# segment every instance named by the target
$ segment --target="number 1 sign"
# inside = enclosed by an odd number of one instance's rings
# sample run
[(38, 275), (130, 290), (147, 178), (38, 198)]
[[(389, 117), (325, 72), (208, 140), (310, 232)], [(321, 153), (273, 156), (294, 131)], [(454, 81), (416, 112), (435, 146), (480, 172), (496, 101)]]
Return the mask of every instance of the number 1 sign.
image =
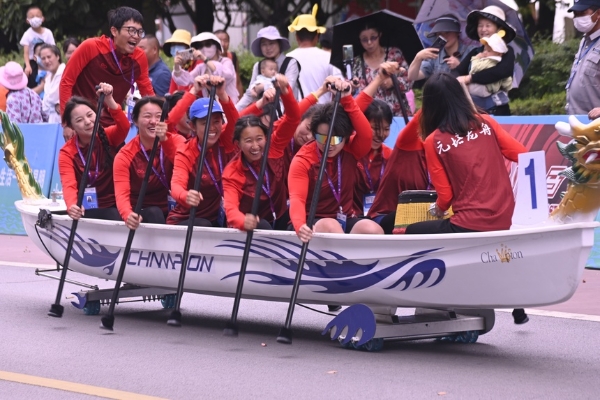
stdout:
[(512, 219), (512, 229), (520, 227), (524, 227), (541, 224), (548, 220), (548, 205), (546, 175), (545, 155), (544, 151), (538, 151), (520, 154), (518, 161), (517, 188), (516, 204)]

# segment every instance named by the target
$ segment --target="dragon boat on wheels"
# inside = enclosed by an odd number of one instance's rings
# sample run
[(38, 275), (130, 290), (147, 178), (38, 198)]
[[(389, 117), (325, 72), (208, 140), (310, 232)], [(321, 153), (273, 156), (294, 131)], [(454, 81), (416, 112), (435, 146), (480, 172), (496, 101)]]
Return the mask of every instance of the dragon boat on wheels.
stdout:
[[(573, 119), (570, 124), (556, 124), (560, 132), (574, 139), (567, 145), (558, 145), (562, 154), (574, 162), (565, 173), (570, 183), (560, 206), (549, 215), (543, 202), (544, 222), (503, 231), (426, 235), (341, 235), (316, 233), (310, 242), (296, 303), (347, 306), (323, 330), (346, 347), (372, 351), (381, 349), (385, 340), (436, 338), (459, 342), (474, 342), (494, 327), (494, 309), (541, 306), (564, 302), (573, 295), (579, 284), (594, 240), (595, 216), (600, 204), (600, 160), (594, 160), (600, 148), (599, 121), (585, 126)], [(186, 226), (142, 224), (138, 229), (127, 257), (121, 298), (139, 296), (162, 299), (163, 306), (171, 308), (181, 268), (186, 268), (185, 292), (230, 297), (235, 295), (246, 234), (235, 229), (195, 227), (187, 265), (182, 266), (182, 249), (186, 233)], [(4, 132), (2, 143), (8, 165), (15, 170), (24, 199), (16, 202), (27, 234), (38, 247), (59, 262), (65, 258), (72, 220), (66, 215), (64, 202), (44, 198), (30, 175), (25, 161), (18, 161), (13, 155), (18, 151), (18, 128), (3, 120)], [(242, 298), (285, 302), (289, 300), (302, 244), (293, 232), (255, 230), (250, 250)], [(129, 231), (123, 222), (80, 219), (68, 268), (83, 274), (114, 281), (122, 261), (125, 241)], [(98, 314), (111, 295), (113, 289), (81, 291), (74, 305), (90, 314)], [(416, 308), (413, 316), (396, 316), (396, 308)], [(534, 197), (533, 184), (520, 184), (519, 191), (532, 187), (527, 199)]]

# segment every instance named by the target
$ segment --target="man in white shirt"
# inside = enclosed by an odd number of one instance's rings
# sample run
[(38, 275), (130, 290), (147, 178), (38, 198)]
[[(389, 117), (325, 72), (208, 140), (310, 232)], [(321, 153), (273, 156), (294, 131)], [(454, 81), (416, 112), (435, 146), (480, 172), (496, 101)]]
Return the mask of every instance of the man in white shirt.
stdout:
[[(315, 3), (311, 14), (307, 14), (299, 15), (288, 28), (290, 32), (295, 32), (298, 44), (298, 48), (286, 55), (297, 60), (301, 67), (299, 78), (300, 84), (300, 92), (297, 98), (300, 99), (310, 95), (314, 91), (321, 87), (326, 78), (332, 75), (341, 77), (342, 75), (340, 70), (329, 63), (331, 54), (328, 52), (316, 47), (319, 39), (319, 35), (325, 32), (327, 28), (318, 26), (315, 18), (318, 7)], [(330, 94), (327, 94), (318, 99), (318, 103), (326, 103), (332, 100)]]

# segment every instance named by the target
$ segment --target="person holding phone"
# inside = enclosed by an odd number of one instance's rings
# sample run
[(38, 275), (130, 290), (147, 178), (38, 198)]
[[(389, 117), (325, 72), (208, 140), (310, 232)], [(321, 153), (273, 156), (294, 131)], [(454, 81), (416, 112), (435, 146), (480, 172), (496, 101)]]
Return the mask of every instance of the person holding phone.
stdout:
[(433, 27), (427, 36), (431, 38), (437, 37), (431, 46), (418, 52), (415, 57), (408, 70), (408, 80), (417, 81), (429, 78), (433, 73), (442, 72), (446, 72), (456, 76), (459, 76), (454, 70), (475, 46), (471, 45), (465, 45), (460, 39), (460, 35), (461, 27), (458, 18), (451, 14), (447, 14), (436, 19)]
[(239, 98), (239, 94), (237, 88), (235, 68), (231, 59), (222, 56), (223, 50), (219, 38), (211, 32), (204, 32), (192, 37), (191, 44), (194, 59), (200, 60), (204, 63), (198, 65), (190, 72), (181, 68), (185, 61), (181, 54), (177, 54), (174, 60), (173, 79), (177, 85), (186, 85), (193, 84), (194, 78), (206, 74), (219, 76), (225, 78), (225, 90), (232, 102), (237, 103)]

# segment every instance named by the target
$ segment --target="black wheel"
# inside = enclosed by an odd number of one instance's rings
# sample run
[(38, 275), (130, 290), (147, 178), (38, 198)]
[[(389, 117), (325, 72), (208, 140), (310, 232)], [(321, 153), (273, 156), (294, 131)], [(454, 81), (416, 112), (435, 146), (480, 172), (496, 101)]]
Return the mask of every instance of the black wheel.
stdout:
[(362, 348), (361, 349), (366, 351), (369, 352), (377, 352), (382, 350), (384, 345), (384, 339), (382, 338), (373, 338), (360, 347)]

